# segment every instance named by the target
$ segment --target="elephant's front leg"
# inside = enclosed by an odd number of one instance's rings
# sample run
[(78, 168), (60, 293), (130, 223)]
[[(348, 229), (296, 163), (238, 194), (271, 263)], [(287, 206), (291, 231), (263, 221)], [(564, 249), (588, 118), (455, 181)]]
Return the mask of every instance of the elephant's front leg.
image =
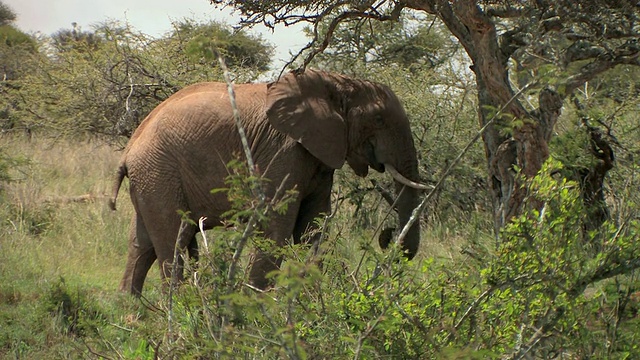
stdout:
[(277, 254), (291, 236), (295, 225), (295, 221), (299, 204), (290, 207), (286, 215), (279, 215), (273, 214), (268, 226), (264, 233), (264, 237), (266, 241), (262, 244), (256, 244), (250, 267), (249, 280), (252, 285), (260, 289), (265, 289), (273, 283), (266, 277), (270, 272), (278, 270), (282, 261), (282, 256)]
[(331, 192), (333, 171), (317, 175), (318, 184), (314, 192), (305, 198), (300, 205), (299, 212), (293, 232), (294, 243), (298, 244), (303, 243), (311, 243), (313, 255), (316, 256), (320, 254), (320, 244), (322, 237), (321, 229), (318, 223), (318, 218), (329, 215), (331, 210)]
[[(312, 191), (306, 193), (304, 197), (294, 204), (290, 204), (287, 214), (273, 218), (265, 232), (265, 238), (274, 240), (276, 251), (284, 246), (287, 240), (293, 236), (294, 243), (311, 242), (314, 254), (318, 252), (321, 234), (317, 231), (318, 227), (315, 221), (317, 217), (330, 212), (330, 200), (333, 170), (317, 173), (312, 180)], [(283, 257), (275, 255), (273, 250), (257, 248), (255, 252), (250, 273), (250, 283), (260, 289), (264, 289), (271, 284), (266, 278), (269, 272), (279, 269)]]

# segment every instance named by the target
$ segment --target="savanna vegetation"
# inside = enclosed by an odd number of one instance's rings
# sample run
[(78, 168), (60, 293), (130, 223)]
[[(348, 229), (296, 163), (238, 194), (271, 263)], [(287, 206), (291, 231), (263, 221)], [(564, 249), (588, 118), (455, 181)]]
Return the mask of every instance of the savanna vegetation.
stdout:
[(404, 1), (279, 1), (212, 1), (238, 9), (246, 24), (307, 22), (310, 45), (290, 64), (331, 70), (388, 84), (403, 102), (412, 123), (423, 183), (434, 185), (419, 213), (423, 237), (418, 257), (407, 263), (396, 248), (383, 252), (377, 244), (381, 230), (395, 227), (389, 178), (379, 174), (361, 180), (346, 168), (336, 173), (332, 215), (318, 219), (324, 232), (324, 265), (318, 269), (303, 246), (288, 246), (282, 270), (274, 274), (275, 288), (263, 293), (246, 286), (247, 256), (233, 256), (249, 240), (243, 253), (263, 242), (258, 231), (243, 236), (251, 214), (264, 214), (263, 204), (252, 197), (255, 181), (242, 162), (231, 164), (226, 191), (235, 206), (224, 226), (198, 237), (202, 253), (198, 264), (188, 263), (186, 283), (163, 293), (156, 270), (150, 275), (141, 300), (116, 291), (126, 259), (128, 226), (133, 210), (123, 190), (116, 213), (105, 205), (121, 147), (141, 120), (157, 104), (185, 85), (204, 80), (224, 80), (215, 51), (223, 56), (235, 83), (271, 77), (272, 46), (246, 30), (236, 31), (228, 25), (180, 20), (167, 35), (154, 39), (125, 23), (109, 22), (88, 30), (75, 27), (37, 38), (13, 27), (14, 11), (0, 2), (0, 358), (121, 359), (223, 358), (362, 359), (631, 359), (640, 357), (640, 306), (639, 175), (638, 24), (640, 8), (632, 1)]

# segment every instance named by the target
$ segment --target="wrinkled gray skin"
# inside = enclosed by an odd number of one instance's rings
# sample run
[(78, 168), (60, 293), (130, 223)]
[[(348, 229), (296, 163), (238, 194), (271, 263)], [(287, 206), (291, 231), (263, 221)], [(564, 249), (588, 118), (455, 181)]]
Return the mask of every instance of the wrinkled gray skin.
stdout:
[[(307, 70), (303, 73), (290, 73), (273, 83), (235, 85), (236, 100), (256, 166), (269, 181), (265, 189), (267, 198), (273, 197), (276, 189), (286, 177), (285, 189), (297, 188), (298, 196), (284, 215), (274, 214), (264, 233), (280, 247), (293, 236), (294, 242), (299, 243), (305, 233), (315, 226), (313, 220), (321, 214), (330, 212), (330, 195), (334, 171), (347, 162), (357, 175), (365, 177), (370, 167), (383, 173), (386, 162), (412, 181), (418, 181), (416, 153), (407, 117), (397, 97), (386, 86), (326, 72)], [(224, 193), (211, 194), (209, 190), (225, 187), (223, 180), (228, 173), (225, 164), (244, 153), (234, 122), (226, 83), (199, 83), (179, 91), (154, 109), (136, 130), (124, 151), (115, 181), (111, 205), (114, 209), (118, 191), (124, 177), (129, 176), (131, 198), (136, 212), (131, 225), (128, 260), (120, 289), (140, 295), (148, 271), (155, 260), (159, 261), (162, 278), (170, 279), (170, 269), (181, 219), (178, 210), (190, 212), (194, 221), (205, 215), (207, 229), (220, 224), (220, 215), (230, 208)], [(278, 268), (281, 260), (258, 250), (253, 255), (250, 280), (254, 286), (265, 289), (269, 284), (264, 275)], [(406, 187), (398, 204), (400, 226), (406, 223), (417, 204), (418, 190)], [(407, 258), (413, 258), (419, 246), (419, 229), (416, 223), (402, 242)], [(196, 227), (189, 227), (179, 241), (193, 256), (197, 256)], [(397, 182), (396, 192), (404, 186)]]

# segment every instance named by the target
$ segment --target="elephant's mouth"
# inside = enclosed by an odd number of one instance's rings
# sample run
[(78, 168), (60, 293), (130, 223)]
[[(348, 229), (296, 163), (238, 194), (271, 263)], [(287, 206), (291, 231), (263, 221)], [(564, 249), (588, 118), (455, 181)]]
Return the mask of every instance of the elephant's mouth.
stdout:
[(367, 160), (368, 163), (370, 167), (377, 171), (381, 173), (383, 173), (385, 170), (384, 164), (378, 161), (375, 155), (375, 149), (373, 144), (370, 139), (369, 141), (366, 141), (365, 146), (365, 152)]
[(381, 173), (384, 173), (385, 169), (384, 164), (376, 162), (372, 163), (370, 163), (370, 167), (377, 171)]
[(369, 167), (381, 173), (385, 171), (385, 167), (383, 163), (378, 160), (375, 155), (375, 148), (371, 140), (366, 140), (355, 151), (347, 156), (348, 163), (357, 175), (363, 177), (367, 175)]

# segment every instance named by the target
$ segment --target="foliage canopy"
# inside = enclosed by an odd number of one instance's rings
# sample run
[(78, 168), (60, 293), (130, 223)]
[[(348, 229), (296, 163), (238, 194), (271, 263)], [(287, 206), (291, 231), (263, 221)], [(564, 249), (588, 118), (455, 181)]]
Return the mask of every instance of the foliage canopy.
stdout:
[[(221, 73), (216, 62), (205, 56), (212, 46), (218, 48), (228, 59), (239, 81), (249, 81), (265, 71), (270, 63), (272, 47), (259, 38), (241, 31), (233, 32), (226, 25), (215, 23), (201, 23), (186, 20), (175, 24), (175, 31), (165, 38), (155, 39), (117, 22), (105, 23), (97, 26), (91, 31), (85, 31), (77, 27), (60, 30), (51, 36), (38, 39), (39, 52), (20, 59), (15, 65), (22, 75), (10, 77), (6, 83), (11, 105), (6, 107), (8, 114), (2, 127), (6, 129), (20, 129), (50, 131), (70, 135), (86, 133), (114, 136), (130, 135), (143, 118), (159, 103), (184, 86), (195, 82), (222, 80)], [(36, 42), (27, 38), (32, 45)]]

